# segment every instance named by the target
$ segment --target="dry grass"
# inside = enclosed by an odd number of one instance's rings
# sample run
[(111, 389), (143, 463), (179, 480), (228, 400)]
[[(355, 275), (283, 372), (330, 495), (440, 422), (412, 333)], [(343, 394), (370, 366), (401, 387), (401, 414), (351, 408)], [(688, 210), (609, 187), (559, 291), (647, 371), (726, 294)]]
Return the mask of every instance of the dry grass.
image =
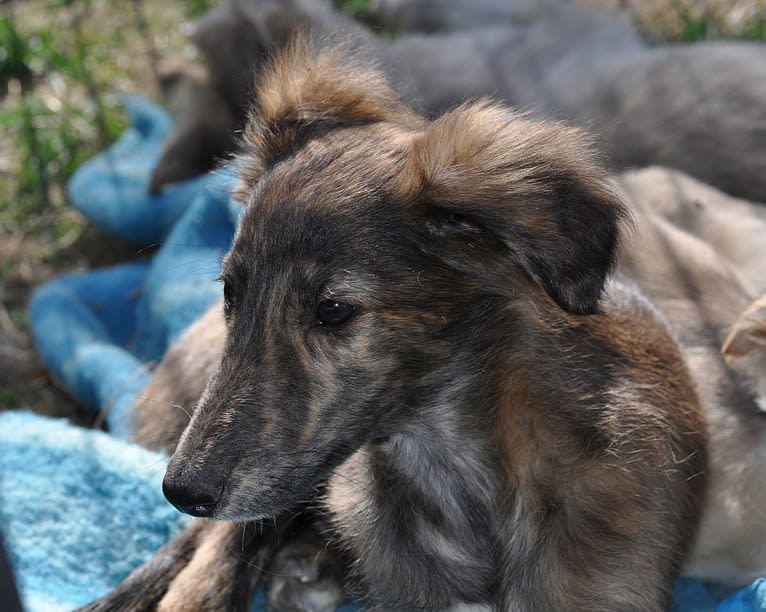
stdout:
[(652, 42), (689, 42), (725, 38), (760, 40), (766, 39), (766, 2), (762, 0), (575, 0), (581, 5), (614, 12), (620, 12), (633, 21), (645, 37)]

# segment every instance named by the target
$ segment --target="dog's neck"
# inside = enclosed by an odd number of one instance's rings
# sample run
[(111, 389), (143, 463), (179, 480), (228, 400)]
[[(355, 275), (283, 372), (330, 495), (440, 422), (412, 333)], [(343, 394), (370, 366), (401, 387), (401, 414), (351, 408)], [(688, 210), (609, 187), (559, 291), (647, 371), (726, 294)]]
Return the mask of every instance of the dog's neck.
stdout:
[[(420, 393), (393, 433), (383, 440), (367, 444), (332, 478), (328, 503), (330, 514), (358, 562), (358, 570), (369, 588), (382, 583), (403, 585), (400, 599), (385, 602), (393, 610), (407, 602), (422, 603), (423, 608), (437, 608), (453, 600), (509, 608), (508, 602), (525, 602), (540, 609), (553, 609), (538, 574), (547, 571), (539, 540), (549, 518), (559, 516), (560, 505), (585, 491), (603, 492), (603, 486), (619, 486), (619, 480), (604, 482), (604, 471), (587, 470), (610, 452), (612, 440), (601, 419), (631, 376), (631, 353), (622, 354), (622, 343), (639, 333), (651, 333), (646, 324), (652, 313), (633, 298), (606, 305), (609, 315), (570, 316), (548, 302), (520, 296), (518, 300), (498, 305), (485, 320), (483, 330), (467, 329), (464, 344), (456, 343), (454, 356), (424, 384), (433, 394)], [(516, 585), (523, 590), (502, 592), (497, 584)]]
[[(480, 341), (476, 342), (475, 330), (466, 331), (467, 339), (446, 367), (436, 372), (426, 385), (433, 393), (422, 395), (391, 435), (360, 450), (333, 478), (328, 506), (342, 533), (355, 533), (349, 544), (360, 559), (368, 586), (401, 572), (397, 583), (405, 584), (418, 569), (407, 565), (403, 558), (432, 558), (441, 575), (433, 580), (476, 591), (465, 599), (479, 601), (497, 592), (496, 583), (506, 560), (500, 558), (502, 548), (513, 539), (522, 572), (524, 559), (534, 554), (534, 529), (518, 517), (525, 515), (531, 522), (533, 517), (524, 496), (523, 485), (510, 461), (528, 463), (534, 459), (521, 453), (513, 456), (507, 447), (508, 428), (527, 428), (514, 434), (516, 438), (530, 437), (520, 450), (541, 449), (537, 435), (549, 435), (529, 427), (525, 415), (539, 415), (555, 408), (557, 402), (567, 401), (567, 392), (539, 403), (552, 381), (540, 381), (541, 372), (533, 370), (541, 351), (549, 351), (549, 359), (561, 361), (563, 353), (549, 348), (556, 345), (557, 330), (534, 324), (539, 313), (515, 306), (494, 311)], [(514, 521), (517, 533), (508, 533), (507, 522)], [(523, 386), (526, 390), (517, 397), (512, 394)], [(470, 581), (460, 584), (469, 575)], [(395, 608), (398, 602), (388, 602)]]
[[(544, 410), (552, 413), (556, 404), (574, 400), (574, 396), (588, 395), (588, 388), (568, 389), (563, 379), (557, 386), (557, 378), (563, 373), (572, 370), (581, 349), (572, 342), (586, 317), (572, 317), (559, 310), (553, 303), (540, 305), (528, 300), (502, 305), (488, 314), (483, 329), (467, 329), (465, 342), (459, 345), (447, 364), (433, 373), (411, 408), (407, 408), (395, 433), (375, 445), (378, 458), (391, 464), (428, 488), (433, 488), (434, 469), (463, 475), (473, 488), (487, 478), (493, 466), (504, 463), (496, 454), (505, 452), (499, 440), (508, 433), (503, 430), (510, 416), (538, 415)], [(589, 328), (595, 323), (593, 317), (587, 317)], [(569, 337), (561, 333), (564, 328), (570, 331)]]
[[(572, 464), (585, 454), (598, 451), (599, 437), (592, 434), (587, 414), (592, 405), (609, 401), (607, 394), (614, 381), (593, 355), (609, 350), (609, 333), (617, 323), (610, 315), (574, 316), (564, 313), (553, 303), (523, 300), (500, 306), (490, 317), (491, 323), (483, 331), (485, 342), (476, 342), (474, 329), (469, 346), (439, 372), (441, 385), (429, 385), (438, 390), (412, 413), (397, 433), (374, 447), (373, 466), (381, 475), (393, 471), (423, 500), (424, 505), (441, 506), (451, 518), (483, 512), (487, 518), (507, 514), (506, 510), (538, 512), (546, 504), (539, 483), (549, 484), (557, 479), (557, 466)], [(388, 482), (385, 478), (379, 481), (384, 488)], [(392, 499), (399, 494), (392, 488)], [(605, 338), (603, 344), (593, 337)]]

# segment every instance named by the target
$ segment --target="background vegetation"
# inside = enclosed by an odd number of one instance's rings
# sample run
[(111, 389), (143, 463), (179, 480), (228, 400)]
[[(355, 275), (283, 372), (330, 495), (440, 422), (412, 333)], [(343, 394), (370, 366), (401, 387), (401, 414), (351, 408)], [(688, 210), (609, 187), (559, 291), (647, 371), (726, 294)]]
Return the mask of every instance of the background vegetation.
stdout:
[[(25, 404), (47, 414), (70, 414), (78, 410), (59, 392), (35, 362), (26, 327), (26, 302), (33, 287), (57, 273), (113, 263), (136, 255), (134, 251), (101, 234), (66, 204), (65, 183), (78, 165), (114, 140), (126, 124), (120, 105), (120, 94), (136, 92), (158, 100), (157, 58), (181, 55), (193, 58), (195, 51), (183, 35), (183, 25), (217, 4), (217, 0), (130, 0), (123, 2), (104, 0), (7, 0), (0, 3), (0, 408)], [(588, 6), (624, 14), (653, 42), (685, 42), (723, 38), (766, 40), (766, 6), (763, 0), (572, 0)], [(370, 0), (335, 0), (350, 15), (364, 19)]]

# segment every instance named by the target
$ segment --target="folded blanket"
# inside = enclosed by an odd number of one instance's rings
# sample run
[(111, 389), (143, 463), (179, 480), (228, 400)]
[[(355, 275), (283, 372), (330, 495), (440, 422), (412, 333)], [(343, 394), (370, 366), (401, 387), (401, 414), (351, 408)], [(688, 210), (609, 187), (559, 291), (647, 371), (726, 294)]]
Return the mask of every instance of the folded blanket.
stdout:
[[(207, 175), (176, 186), (154, 199), (146, 196), (149, 174), (160, 153), (161, 135), (167, 133), (169, 120), (161, 110), (135, 98), (129, 103), (134, 123), (114, 146), (81, 168), (69, 187), (73, 202), (86, 216), (123, 238), (141, 244), (166, 237), (153, 260), (55, 280), (39, 289), (31, 304), (30, 321), (37, 347), (48, 369), (80, 400), (105, 413), (110, 432), (124, 439), (131, 433), (127, 409), (148, 379), (148, 366), (159, 358), (168, 346), (222, 291), (214, 280), (235, 227), (240, 208), (226, 194), (232, 179), (226, 171)], [(9, 525), (6, 535), (27, 605), (36, 610), (51, 602), (70, 606), (75, 596), (68, 584), (83, 584), (88, 597), (103, 594), (168, 537), (181, 519), (161, 499), (156, 480), (151, 491), (126, 497), (126, 490), (135, 484), (104, 485), (94, 472), (106, 474), (105, 481), (135, 478), (149, 487), (148, 468), (124, 456), (147, 457), (146, 451), (108, 440), (101, 434), (80, 431), (82, 449), (55, 441), (58, 436), (49, 426), (41, 426), (42, 435), (18, 441), (19, 465), (39, 451), (40, 468), (32, 473), (36, 481), (18, 481), (19, 475), (0, 484), (0, 494), (14, 496), (3, 507), (3, 525)], [(692, 580), (678, 580), (671, 609), (675, 612), (766, 610), (766, 583), (759, 580), (725, 600), (727, 592)], [(112, 522), (129, 509), (142, 508), (141, 516), (123, 524), (118, 537), (110, 536)], [(77, 534), (84, 524), (91, 532), (90, 537), (54, 537), (53, 524)], [(45, 537), (35, 536), (35, 521), (26, 517), (39, 515), (48, 518)], [(122, 555), (124, 541), (146, 543), (134, 554)], [(0, 429), (14, 428), (15, 422), (0, 421)], [(83, 523), (80, 506), (92, 512)], [(30, 494), (15, 495), (15, 486)], [(52, 562), (61, 554), (68, 562)]]
[[(100, 224), (106, 220), (122, 233), (139, 226), (143, 229), (135, 242), (166, 233), (166, 221), (174, 215), (177, 219), (151, 262), (130, 263), (99, 271), (59, 278), (37, 289), (30, 304), (30, 325), (40, 357), (53, 376), (80, 401), (104, 412), (111, 433), (125, 439), (132, 433), (127, 409), (148, 380), (148, 372), (176, 337), (220, 295), (221, 287), (215, 280), (219, 273), (221, 260), (229, 247), (240, 207), (232, 202), (228, 194), (232, 177), (224, 171), (200, 177), (170, 190), (179, 198), (146, 198), (145, 183), (152, 166), (142, 163), (153, 156), (145, 151), (150, 145), (155, 158), (161, 144), (154, 139), (160, 128), (152, 128), (152, 121), (165, 123), (160, 111), (148, 112), (148, 103), (132, 100), (132, 106), (140, 108), (140, 129), (133, 125), (113, 147), (85, 165), (76, 175), (69, 189), (77, 206), (87, 217), (96, 211)], [(100, 197), (96, 205), (86, 197)]]
[(179, 514), (163, 498), (160, 484), (168, 458), (134, 445), (119, 441), (105, 433), (72, 426), (61, 420), (48, 419), (30, 413), (6, 412), (0, 415), (0, 526), (25, 608), (29, 611), (68, 610), (85, 604), (109, 591), (186, 524), (190, 518)]

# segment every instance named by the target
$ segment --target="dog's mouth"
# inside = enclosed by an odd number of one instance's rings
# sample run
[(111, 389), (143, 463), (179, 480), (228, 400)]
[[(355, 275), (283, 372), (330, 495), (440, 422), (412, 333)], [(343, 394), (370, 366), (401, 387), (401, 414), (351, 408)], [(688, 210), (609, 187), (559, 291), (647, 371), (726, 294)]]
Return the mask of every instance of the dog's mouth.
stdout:
[(199, 492), (195, 492), (191, 499), (172, 498), (172, 492), (163, 487), (168, 500), (180, 511), (196, 517), (202, 517), (220, 520), (253, 521), (268, 519), (290, 511), (315, 495), (322, 487), (331, 475), (336, 462), (326, 461), (315, 464), (297, 466), (286, 461), (272, 467), (251, 466), (243, 465), (244, 461), (240, 461), (238, 465), (216, 490), (216, 494), (205, 497)]

